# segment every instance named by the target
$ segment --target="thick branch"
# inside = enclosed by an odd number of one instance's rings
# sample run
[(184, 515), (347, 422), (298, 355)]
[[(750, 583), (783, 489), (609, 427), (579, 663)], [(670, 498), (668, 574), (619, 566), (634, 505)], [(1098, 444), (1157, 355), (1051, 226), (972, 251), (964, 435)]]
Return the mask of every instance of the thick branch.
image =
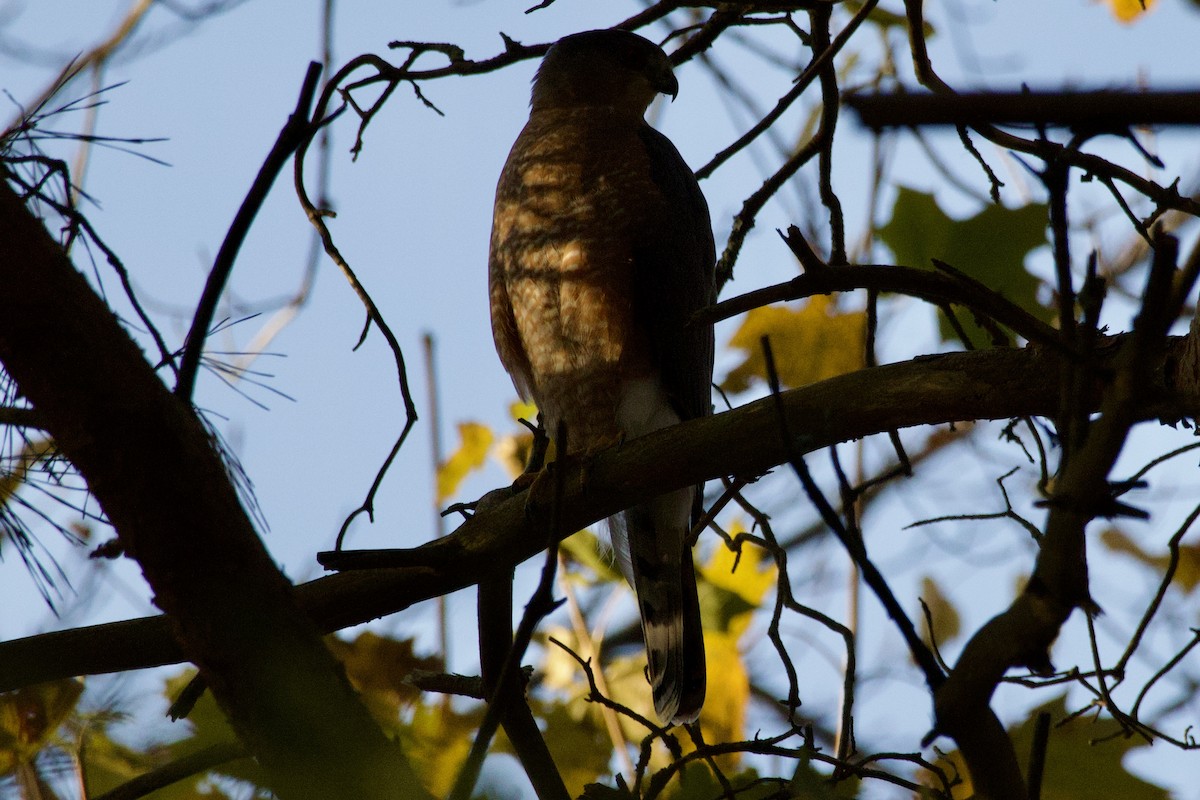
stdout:
[(845, 103), (858, 112), (863, 124), (873, 129), (902, 126), (1011, 124), (1015, 123), (1068, 126), (1078, 130), (1123, 132), (1136, 125), (1200, 125), (1200, 92), (1109, 90), (1091, 91), (1015, 92), (906, 93), (846, 96)]
[(0, 360), (23, 394), (37, 409), (57, 444), (81, 474), (151, 586), (185, 657), (195, 662), (240, 737), (261, 762), (280, 797), (381, 798), (420, 796), (421, 790), (397, 749), (384, 737), (293, 600), (291, 586), (275, 566), (252, 527), (211, 439), (192, 408), (168, 392), (117, 320), (5, 181), (0, 184)]
[[(1119, 502), (1108, 477), (1133, 425), (1139, 420), (1144, 392), (1151, 387), (1157, 352), (1161, 354), (1172, 315), (1166, 313), (1178, 248), (1173, 237), (1159, 236), (1142, 307), (1131, 336), (1124, 337), (1111, 369), (1112, 379), (1103, 396), (1098, 420), (1085, 422), (1087, 427), (1055, 483), (1046, 528), (1032, 577), (1009, 609), (991, 620), (971, 638), (945, 684), (935, 692), (937, 732), (953, 736), (963, 752), (978, 798), (1019, 798), (1024, 786), (1014, 786), (1013, 776), (1020, 777), (1011, 745), (989, 705), (992, 694), (1008, 667), (1027, 666), (1039, 674), (1052, 671), (1048, 650), (1072, 611), (1078, 607), (1093, 615), (1097, 610), (1089, 595), (1085, 529), (1094, 518), (1145, 514)], [(1087, 421), (1095, 403), (1079, 402), (1077, 416)], [(1181, 286), (1182, 293), (1190, 293), (1191, 286)]]
[[(1067, 148), (1043, 138), (1025, 139), (1001, 130), (990, 124), (980, 123), (971, 127), (1000, 147), (1031, 154), (1046, 162), (1059, 159), (1089, 174), (1124, 183), (1154, 201), (1159, 206), (1154, 216), (1168, 208), (1180, 210), (1192, 215), (1200, 215), (1200, 201), (1180, 194), (1175, 184), (1165, 187), (1143, 177), (1135, 172), (1110, 162), (1098, 156)], [(925, 42), (923, 0), (904, 0), (909, 26), (909, 33), (914, 70), (918, 79), (924, 87), (939, 95), (957, 94), (933, 69)]]
[(28, 428), (42, 428), (45, 422), (35, 409), (9, 406), (0, 408), (0, 425)]
[[(1053, 414), (1058, 400), (1058, 375), (1064, 364), (1057, 352), (1039, 349), (995, 349), (927, 357), (852, 373), (782, 394), (783, 406), (800, 453), (810, 452), (840, 442), (894, 429), (953, 421)], [(585, 494), (577, 463), (566, 472), (563, 530), (576, 530), (631, 505), (673, 489), (732, 474), (758, 475), (785, 461), (786, 453), (777, 435), (777, 422), (769, 397), (728, 412), (661, 431), (596, 455), (589, 463)], [(390, 551), (389, 558), (403, 568), (354, 571), (319, 579), (296, 588), (297, 602), (323, 631), (334, 631), (403, 610), (416, 603), (470, 586), (536, 555), (543, 546), (547, 509), (534, 503), (528, 517), (523, 493), (469, 519), (451, 536), (412, 551)], [(184, 657), (171, 639), (163, 618), (148, 618), (0, 642), (0, 691), (64, 676), (119, 671), (176, 662)], [(1200, 394), (1172, 395), (1160, 386), (1152, 387), (1139, 416), (1178, 418), (1200, 413)], [(1172, 353), (1183, 354), (1185, 340), (1175, 340)], [(1093, 409), (1098, 402), (1099, 391), (1084, 400)], [(349, 552), (342, 558), (371, 560)], [(1114, 348), (1100, 346), (1101, 355)]]
[(757, 289), (723, 301), (702, 312), (698, 318), (707, 322), (724, 320), (771, 303), (799, 299), (819, 294), (841, 293), (861, 289), (897, 293), (920, 298), (934, 304), (956, 303), (987, 316), (1034, 343), (1061, 348), (1066, 347), (1058, 331), (1001, 295), (962, 276), (904, 266), (855, 264), (834, 267), (823, 265), (816, 270), (806, 267), (806, 272), (785, 282)]

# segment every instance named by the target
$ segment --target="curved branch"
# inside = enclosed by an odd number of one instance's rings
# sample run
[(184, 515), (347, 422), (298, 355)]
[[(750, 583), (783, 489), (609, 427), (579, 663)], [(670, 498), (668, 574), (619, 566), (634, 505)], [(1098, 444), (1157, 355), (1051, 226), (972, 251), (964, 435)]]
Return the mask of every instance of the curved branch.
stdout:
[(771, 303), (805, 298), (815, 295), (864, 289), (902, 294), (919, 298), (934, 304), (953, 303), (987, 316), (1031, 342), (1066, 352), (1066, 346), (1057, 330), (997, 293), (980, 284), (975, 284), (959, 276), (906, 266), (857, 264), (810, 270), (788, 281), (748, 292), (721, 302), (699, 313), (697, 319), (704, 322), (720, 321)]
[[(1001, 147), (1033, 155), (1046, 162), (1058, 161), (1080, 169), (1087, 173), (1122, 182), (1155, 202), (1158, 207), (1145, 224), (1151, 222), (1166, 209), (1175, 209), (1200, 217), (1200, 201), (1181, 195), (1176, 182), (1166, 187), (1105, 159), (1045, 139), (1029, 140), (1003, 131), (990, 124), (976, 124), (971, 127), (986, 138)], [(942, 94), (957, 94), (934, 70), (926, 47), (923, 0), (904, 0), (909, 26), (909, 35), (915, 72), (920, 83), (932, 92)]]
[(180, 361), (178, 380), (175, 391), (178, 396), (191, 400), (203, 350), (217, 306), (233, 268), (235, 260), (255, 218), (280, 172), (292, 154), (311, 133), (310, 113), (321, 69), (320, 63), (310, 62), (297, 102), (262, 165), (235, 216), (218, 251), (197, 306)]
[(801, 95), (818, 76), (825, 65), (842, 50), (852, 34), (873, 10), (879, 0), (868, 0), (855, 16), (830, 44), (814, 57), (792, 86), (777, 102), (774, 108), (769, 112), (737, 140), (718, 153), (696, 172), (696, 177), (701, 180), (708, 177), (727, 160), (750, 144), (756, 138), (771, 128), (774, 124)]
[(325, 220), (331, 214), (324, 209), (318, 209), (309, 197), (304, 178), (304, 164), (306, 155), (313, 136), (326, 119), (325, 113), (333, 93), (340, 90), (340, 83), (362, 64), (370, 64), (381, 70), (388, 65), (375, 56), (364, 56), (354, 60), (342, 68), (325, 87), (314, 111), (314, 119), (318, 121), (309, 128), (309, 135), (301, 140), (295, 149), (294, 162), (294, 186), (299, 201), (307, 217), (316, 230), (326, 253), (342, 272), (366, 311), (367, 319), (356, 347), (362, 344), (373, 323), (385, 339), (392, 353), (405, 412), (405, 423), (380, 467), (362, 504), (346, 518), (336, 538), (339, 548), (352, 521), (364, 512), (373, 519), (375, 497), (387, 472), (417, 420), (416, 407), (408, 384), (407, 369), (402, 349), (396, 337), (369, 293), (340, 251)]
[[(1054, 413), (1058, 400), (1058, 379), (1066, 359), (1050, 349), (1001, 349), (930, 356), (848, 374), (779, 395), (799, 452), (806, 453), (840, 442), (900, 428), (975, 419), (1001, 419)], [(330, 632), (404, 610), (413, 604), (473, 585), (536, 555), (544, 546), (548, 509), (521, 493), (475, 515), (448, 537), (410, 551), (344, 551), (335, 558), (340, 567), (391, 566), (387, 568), (359, 569), (296, 586), (296, 601), (322, 631)], [(585, 494), (580, 463), (569, 463), (564, 477), (563, 530), (575, 531), (629, 506), (680, 487), (733, 474), (755, 476), (785, 462), (787, 454), (777, 435), (777, 420), (770, 397), (726, 412), (659, 431), (600, 453), (588, 462)], [(121, 671), (176, 662), (184, 659), (163, 617), (152, 617), (41, 635), (0, 643), (0, 692), (60, 677)], [(1166, 387), (1175, 377), (1168, 375), (1149, 389), (1138, 418), (1180, 418), (1200, 414), (1200, 392), (1173, 394)], [(1176, 360), (1187, 339), (1173, 340), (1167, 360)], [(1112, 358), (1112, 338), (1097, 349), (1100, 358)], [(1090, 409), (1099, 406), (1099, 387), (1083, 400)]]
[[(1086, 423), (1079, 445), (1055, 482), (1049, 504), (1049, 514), (1033, 574), (1015, 601), (972, 636), (946, 682), (935, 691), (936, 733), (954, 737), (969, 768), (978, 798), (1021, 798), (1025, 796), (1012, 745), (990, 705), (991, 696), (1008, 668), (1025, 665), (1040, 675), (1052, 671), (1048, 650), (1073, 610), (1079, 607), (1092, 616), (1099, 612), (1089, 593), (1085, 527), (1096, 517), (1139, 516), (1145, 513), (1120, 503), (1108, 476), (1134, 424), (1141, 419), (1147, 390), (1153, 392), (1152, 373), (1164, 348), (1169, 320), (1164, 313), (1170, 297), (1177, 250), (1174, 238), (1160, 235), (1133, 334), (1123, 338), (1115, 356), (1110, 359), (1111, 382), (1104, 392), (1098, 419)], [(1086, 420), (1095, 409), (1094, 400), (1079, 399), (1079, 415)]]

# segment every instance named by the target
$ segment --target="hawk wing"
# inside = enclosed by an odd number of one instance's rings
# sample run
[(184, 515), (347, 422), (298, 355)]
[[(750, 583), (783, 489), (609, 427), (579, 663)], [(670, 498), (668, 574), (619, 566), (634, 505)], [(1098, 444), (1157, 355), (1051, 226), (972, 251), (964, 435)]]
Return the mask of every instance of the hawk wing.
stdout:
[[(710, 414), (714, 345), (713, 326), (694, 322), (695, 313), (713, 302), (715, 249), (707, 204), (690, 168), (668, 138), (646, 124), (638, 133), (649, 159), (651, 179), (661, 197), (664, 213), (650, 221), (648, 233), (635, 248), (633, 294), (635, 322), (649, 332), (651, 359), (670, 405), (680, 421)], [(694, 721), (703, 703), (706, 687), (704, 640), (691, 550), (686, 536), (701, 512), (702, 486), (660, 497), (625, 512), (609, 524), (619, 556), (627, 548), (628, 564), (622, 564), (638, 597), (656, 711), (661, 720), (679, 723)]]
[(714, 348), (713, 326), (693, 322), (694, 313), (715, 302), (715, 247), (707, 204), (692, 171), (667, 137), (646, 124), (639, 132), (649, 160), (652, 180), (662, 197), (665, 216), (656, 220), (650, 233), (634, 250), (634, 271), (640, 278), (634, 282), (635, 319), (650, 332), (654, 358), (670, 398), (682, 421), (710, 414)]

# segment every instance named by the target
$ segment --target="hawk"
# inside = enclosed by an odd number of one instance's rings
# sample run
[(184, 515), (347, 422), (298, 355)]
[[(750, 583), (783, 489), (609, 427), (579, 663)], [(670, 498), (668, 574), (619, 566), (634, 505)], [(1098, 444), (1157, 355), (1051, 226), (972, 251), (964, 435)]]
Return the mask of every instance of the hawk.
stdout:
[[(520, 396), (537, 404), (549, 432), (564, 422), (571, 452), (590, 452), (710, 412), (714, 343), (712, 325), (692, 324), (693, 313), (713, 302), (715, 249), (707, 205), (692, 172), (670, 141), (643, 120), (648, 106), (659, 93), (677, 95), (678, 83), (667, 55), (655, 44), (629, 31), (597, 30), (564, 37), (549, 49), (533, 81), (530, 118), (513, 146), (497, 185), (489, 263), (490, 312), (496, 349)], [(700, 486), (663, 495), (608, 519), (618, 564), (637, 595), (656, 713), (665, 724), (695, 721), (705, 694), (704, 644), (688, 533), (700, 510)]]

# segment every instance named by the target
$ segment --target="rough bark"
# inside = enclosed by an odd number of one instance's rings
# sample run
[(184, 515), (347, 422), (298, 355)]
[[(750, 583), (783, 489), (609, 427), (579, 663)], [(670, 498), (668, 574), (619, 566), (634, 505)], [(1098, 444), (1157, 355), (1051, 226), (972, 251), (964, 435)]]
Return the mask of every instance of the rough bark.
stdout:
[(33, 404), (63, 453), (78, 468), (130, 555), (138, 561), (184, 657), (197, 664), (235, 730), (260, 761), (281, 798), (387, 798), (420, 796), (421, 790), (396, 747), (387, 740), (353, 692), (310, 621), (297, 609), (291, 585), (275, 566), (253, 528), (218, 453), (194, 410), (169, 393), (117, 320), (7, 183), (0, 182), (0, 359), (23, 395)]
[[(1057, 406), (1062, 355), (1047, 349), (995, 349), (930, 357), (864, 370), (783, 393), (782, 398), (790, 429), (796, 432), (798, 451), (809, 452), (840, 442), (898, 428), (970, 419), (1005, 419), (1016, 415), (1051, 415)], [(759, 475), (787, 459), (778, 437), (778, 423), (770, 398), (730, 411), (661, 431), (597, 455), (587, 466), (586, 491), (577, 465), (565, 478), (564, 529), (575, 530), (657, 493), (726, 475)], [(297, 602), (323, 631), (330, 632), (400, 611), (415, 603), (475, 584), (488, 575), (509, 569), (539, 552), (545, 539), (530, 532), (546, 529), (538, 508), (519, 495), (475, 515), (450, 536), (422, 548), (393, 554), (394, 568), (362, 570), (325, 577), (297, 587)], [(118, 671), (176, 662), (186, 657), (169, 634), (164, 618), (146, 618), (0, 642), (0, 691), (66, 676)], [(1200, 397), (1195, 390), (1170, 392), (1178, 371), (1164, 365), (1190, 365), (1187, 339), (1176, 339), (1142, 410), (1143, 418), (1194, 416), (1200, 409)], [(1084, 400), (1090, 408), (1097, 408), (1101, 393)]]

